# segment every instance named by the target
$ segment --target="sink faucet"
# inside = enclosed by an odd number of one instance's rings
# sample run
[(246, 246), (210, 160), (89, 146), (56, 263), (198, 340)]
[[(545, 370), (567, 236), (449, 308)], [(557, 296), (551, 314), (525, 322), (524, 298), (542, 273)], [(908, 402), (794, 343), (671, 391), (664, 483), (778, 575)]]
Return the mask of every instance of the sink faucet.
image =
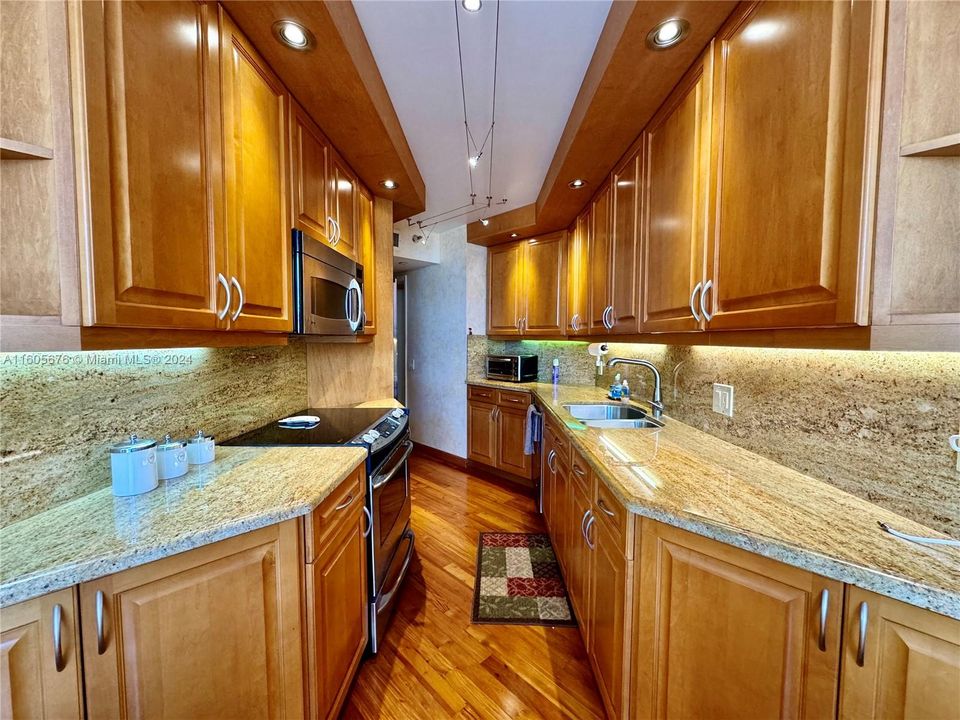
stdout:
[(659, 419), (662, 415), (664, 408), (661, 392), (661, 377), (657, 368), (650, 361), (628, 358), (616, 357), (608, 360), (608, 366), (612, 367), (618, 364), (627, 364), (641, 366), (645, 367), (651, 370), (654, 376), (654, 384), (653, 397), (651, 404), (654, 419)]

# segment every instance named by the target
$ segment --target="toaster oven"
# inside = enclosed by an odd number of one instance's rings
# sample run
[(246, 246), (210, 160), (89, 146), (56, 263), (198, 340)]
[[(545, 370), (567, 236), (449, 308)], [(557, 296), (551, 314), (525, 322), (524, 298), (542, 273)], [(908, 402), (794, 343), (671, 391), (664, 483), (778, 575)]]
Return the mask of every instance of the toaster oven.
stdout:
[(514, 382), (531, 382), (537, 380), (538, 372), (538, 355), (488, 355), (486, 361), (486, 378)]

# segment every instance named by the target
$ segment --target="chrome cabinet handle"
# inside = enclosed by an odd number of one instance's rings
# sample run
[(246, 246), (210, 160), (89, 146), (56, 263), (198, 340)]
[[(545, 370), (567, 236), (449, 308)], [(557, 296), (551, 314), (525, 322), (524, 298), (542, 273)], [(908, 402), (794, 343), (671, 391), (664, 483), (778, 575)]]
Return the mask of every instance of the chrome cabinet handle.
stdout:
[(551, 449), (547, 457), (547, 465), (550, 471), (556, 473), (556, 468), (553, 462), (555, 460), (556, 454), (555, 450)]
[(332, 230), (332, 232), (328, 232), (328, 243), (332, 246), (336, 244), (336, 221), (332, 216), (328, 216), (327, 220), (328, 226), (328, 230)]
[(244, 296), (241, 285), (234, 276), (231, 276), (230, 282), (232, 286), (236, 287), (238, 298), (237, 308), (231, 316), (231, 321), (236, 321), (242, 312), (245, 302)]
[(53, 643), (55, 667), (57, 672), (63, 671), (64, 665), (61, 636), (62, 622), (62, 608), (60, 604), (56, 604), (53, 609), (52, 619), (53, 621)]
[(696, 297), (702, 288), (702, 282), (698, 282), (691, 293), (689, 304), (690, 309), (693, 316), (698, 322), (702, 320), (702, 316), (698, 313), (696, 305)]
[(585, 541), (589, 549), (594, 550), (595, 548), (595, 543), (591, 541), (590, 536), (590, 531), (594, 524), (596, 520), (591, 511), (590, 517), (585, 527), (584, 534)]
[(699, 305), (704, 319), (708, 322), (712, 320), (713, 315), (707, 310), (706, 302), (707, 294), (713, 286), (713, 281), (709, 279), (703, 287), (700, 297)]
[(345, 509), (351, 505), (354, 499), (354, 495), (352, 493), (340, 504), (334, 507), (334, 511), (340, 511)]
[(571, 329), (575, 332), (579, 332), (578, 320), (579, 314), (575, 313), (571, 318)]
[(825, 588), (821, 592), (818, 646), (821, 651), (826, 651), (826, 626), (829, 603), (829, 590)]
[(584, 513), (581, 522), (581, 534), (585, 537), (585, 524), (590, 514), (590, 510), (588, 508)]
[(334, 226), (334, 235), (333, 246), (338, 245), (341, 239), (341, 228), (338, 220), (333, 220)]
[(586, 473), (575, 464), (573, 464), (572, 467), (574, 472), (581, 477), (586, 477)]
[(859, 631), (858, 646), (856, 660), (858, 666), (863, 667), (865, 660), (866, 639), (868, 620), (868, 606), (866, 602), (861, 602), (859, 609)]
[(598, 498), (597, 501), (598, 507), (607, 515), (611, 517), (615, 517), (615, 512), (608, 509), (602, 498)]
[(98, 590), (96, 594), (96, 622), (97, 644), (97, 651), (100, 656), (106, 652), (106, 645), (104, 633), (104, 591)]
[(223, 288), (225, 292), (225, 302), (223, 308), (217, 312), (217, 318), (222, 321), (226, 316), (232, 303), (231, 297), (232, 297), (230, 285), (228, 284), (226, 279), (223, 274), (218, 272), (217, 277), (217, 281)]
[(373, 523), (372, 514), (368, 507), (365, 504), (362, 509), (367, 522), (366, 530), (364, 531), (363, 536), (364, 538), (369, 537), (372, 531), (373, 527)]

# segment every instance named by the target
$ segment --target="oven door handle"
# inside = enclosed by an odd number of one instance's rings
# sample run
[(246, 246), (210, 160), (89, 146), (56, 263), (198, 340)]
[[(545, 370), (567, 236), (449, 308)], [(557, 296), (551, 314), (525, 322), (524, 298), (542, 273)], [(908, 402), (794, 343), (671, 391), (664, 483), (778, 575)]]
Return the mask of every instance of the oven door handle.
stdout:
[(404, 579), (411, 561), (413, 553), (415, 541), (415, 535), (412, 529), (408, 529), (401, 539), (407, 539), (408, 545), (403, 564), (395, 582), (389, 591), (381, 595), (377, 602), (376, 607), (377, 612), (380, 611), (389, 604), (393, 596)]
[(400, 468), (407, 460), (411, 454), (414, 448), (413, 443), (408, 440), (405, 442), (406, 448), (402, 456), (394, 465), (389, 472), (376, 478), (372, 485), (372, 489), (376, 490), (388, 483)]

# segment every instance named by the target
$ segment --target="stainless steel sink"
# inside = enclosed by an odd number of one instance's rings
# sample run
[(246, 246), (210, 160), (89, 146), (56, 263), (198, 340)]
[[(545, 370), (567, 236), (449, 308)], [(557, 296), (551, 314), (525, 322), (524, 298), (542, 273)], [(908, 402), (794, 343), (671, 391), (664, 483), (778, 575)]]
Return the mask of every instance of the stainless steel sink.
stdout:
[(629, 405), (596, 403), (592, 404), (581, 404), (572, 403), (562, 405), (573, 417), (589, 427), (614, 429), (612, 428), (658, 428), (663, 427), (663, 423), (649, 417), (643, 410)]

